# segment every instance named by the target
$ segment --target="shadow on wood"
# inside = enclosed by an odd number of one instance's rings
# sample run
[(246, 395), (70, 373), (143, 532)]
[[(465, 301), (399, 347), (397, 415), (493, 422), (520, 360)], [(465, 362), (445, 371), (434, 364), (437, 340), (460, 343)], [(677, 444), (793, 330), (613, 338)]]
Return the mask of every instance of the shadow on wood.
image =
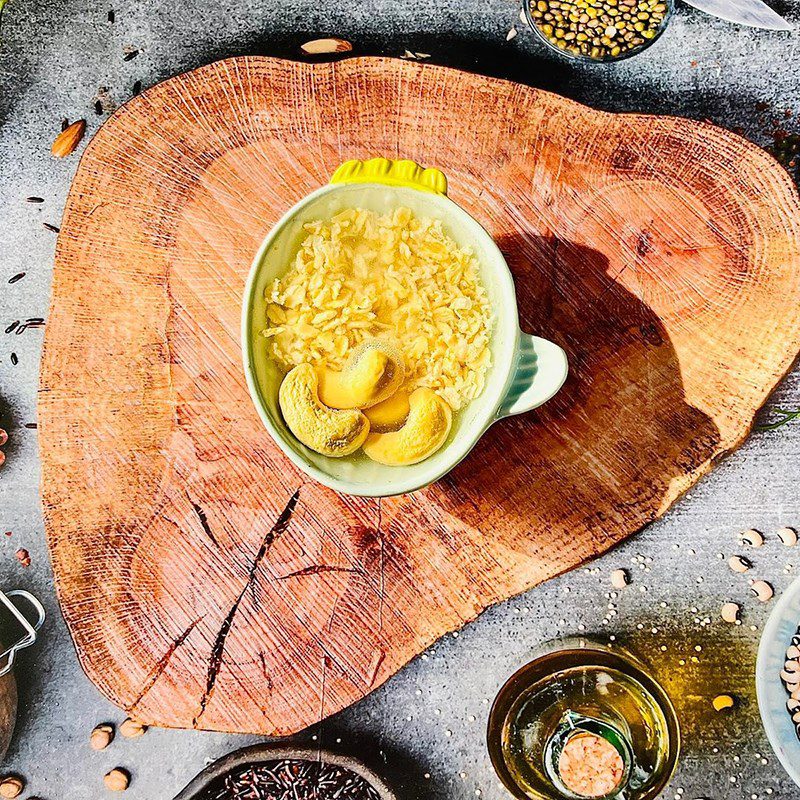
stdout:
[[(491, 539), (513, 519), (515, 532), (534, 518), (551, 521), (551, 545), (556, 551), (568, 546), (571, 534), (588, 530), (596, 544), (619, 541), (619, 531), (632, 523), (631, 511), (636, 508), (640, 526), (652, 520), (675, 499), (674, 481), (683, 481), (691, 467), (713, 456), (720, 437), (713, 420), (686, 402), (677, 355), (657, 314), (609, 275), (608, 257), (596, 250), (551, 236), (502, 236), (498, 242), (515, 277), (522, 328), (560, 343), (569, 354), (570, 375), (564, 389), (549, 403), (534, 412), (501, 421), (479, 443), (472, 455), (441, 482), (440, 502)], [(515, 546), (524, 547), (525, 539), (516, 535)]]

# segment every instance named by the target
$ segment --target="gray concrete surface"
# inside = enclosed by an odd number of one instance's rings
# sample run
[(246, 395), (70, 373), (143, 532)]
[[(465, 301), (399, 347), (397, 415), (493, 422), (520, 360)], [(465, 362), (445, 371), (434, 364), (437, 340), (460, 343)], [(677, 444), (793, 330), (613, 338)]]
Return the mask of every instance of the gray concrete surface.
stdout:
[[(17, 318), (46, 317), (55, 237), (41, 222), (57, 224), (77, 159), (51, 160), (48, 147), (63, 117), (88, 119), (90, 135), (104, 121), (92, 108), (100, 85), (119, 103), (129, 97), (135, 80), (146, 86), (187, 69), (236, 53), (294, 54), (299, 43), (319, 33), (349, 37), (361, 53), (400, 54), (407, 48), (432, 54), (431, 60), (540, 85), (604, 109), (674, 113), (737, 128), (760, 145), (771, 145), (770, 117), (794, 108), (800, 84), (797, 35), (749, 31), (707, 17), (684, 6), (663, 38), (646, 54), (615, 66), (587, 67), (559, 62), (523, 31), (509, 44), (504, 39), (519, 10), (511, 0), (244, 0), (215, 3), (205, 0), (107, 0), (10, 0), (3, 19), (0, 50), (0, 329)], [(720, 557), (736, 551), (736, 532), (753, 525), (771, 534), (779, 525), (799, 523), (800, 421), (773, 432), (757, 433), (659, 522), (595, 563), (489, 611), (459, 634), (447, 637), (367, 699), (303, 735), (363, 756), (386, 774), (405, 798), (503, 798), (484, 749), (484, 730), (489, 702), (502, 682), (540, 641), (580, 630), (613, 636), (652, 659), (678, 706), (686, 737), (681, 767), (665, 797), (735, 799), (800, 797), (770, 752), (758, 721), (752, 679), (758, 636), (768, 610), (747, 599), (744, 580), (731, 574)], [(100, 779), (107, 769), (121, 764), (132, 771), (131, 800), (171, 798), (207, 761), (254, 740), (250, 737), (152, 729), (142, 740), (118, 740), (102, 754), (88, 750), (88, 733), (97, 722), (122, 719), (83, 676), (57, 608), (39, 506), (36, 431), (23, 426), (35, 421), (41, 329), (0, 336), (0, 387), (4, 426), (12, 433), (0, 479), (0, 529), (14, 532), (0, 539), (0, 587), (29, 587), (44, 600), (50, 615), (39, 644), (25, 655), (17, 668), (21, 698), (18, 729), (2, 770), (16, 770), (28, 778), (28, 793), (48, 800), (90, 800), (107, 796)], [(800, 566), (800, 551), (785, 550), (773, 538), (754, 557), (758, 573), (783, 590)], [(620, 596), (617, 614), (605, 625), (609, 571), (622, 564), (631, 568), (635, 583)], [(800, 405), (800, 370), (782, 384), (767, 407)], [(734, 629), (719, 621), (719, 604), (730, 598), (745, 604), (745, 624)], [(740, 707), (724, 717), (710, 710), (710, 698), (722, 691), (737, 695)], [(25, 570), (13, 556), (18, 546), (29, 549), (33, 563)], [(800, 6), (779, 0), (778, 8), (800, 24)], [(123, 60), (124, 46), (143, 51), (130, 61)], [(42, 205), (25, 204), (28, 194), (46, 198)], [(22, 270), (27, 277), (10, 286), (6, 280)]]

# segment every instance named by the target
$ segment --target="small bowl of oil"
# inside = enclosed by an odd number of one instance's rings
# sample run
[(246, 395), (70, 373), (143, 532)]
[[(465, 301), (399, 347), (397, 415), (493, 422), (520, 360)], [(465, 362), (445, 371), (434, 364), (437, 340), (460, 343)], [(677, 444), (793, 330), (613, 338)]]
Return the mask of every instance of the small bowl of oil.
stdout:
[(679, 725), (671, 701), (643, 664), (627, 653), (581, 639), (571, 639), (546, 646), (543, 653), (517, 671), (501, 688), (490, 712), (487, 736), (490, 758), (501, 782), (518, 800), (651, 800), (658, 796), (671, 777), (677, 762), (680, 744)]

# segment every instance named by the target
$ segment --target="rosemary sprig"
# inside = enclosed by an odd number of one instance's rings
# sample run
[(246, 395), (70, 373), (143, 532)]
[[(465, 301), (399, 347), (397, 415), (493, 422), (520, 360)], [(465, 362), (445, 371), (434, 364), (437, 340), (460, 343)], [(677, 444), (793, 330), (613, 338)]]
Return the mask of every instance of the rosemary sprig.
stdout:
[(775, 422), (763, 424), (756, 426), (756, 429), (760, 431), (770, 431), (781, 427), (791, 421), (800, 417), (800, 408), (791, 410), (791, 409), (774, 408), (774, 412), (782, 417)]

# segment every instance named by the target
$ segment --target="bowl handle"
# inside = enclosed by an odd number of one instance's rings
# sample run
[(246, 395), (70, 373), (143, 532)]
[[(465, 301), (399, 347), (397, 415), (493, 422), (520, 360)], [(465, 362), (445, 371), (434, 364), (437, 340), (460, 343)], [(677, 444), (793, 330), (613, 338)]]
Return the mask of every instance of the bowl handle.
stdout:
[(447, 178), (440, 170), (433, 168), (424, 168), (412, 160), (392, 160), (384, 158), (374, 158), (366, 161), (354, 160), (347, 161), (337, 168), (330, 180), (330, 184), (379, 183), (394, 186), (402, 186), (445, 196), (447, 195)]
[(553, 397), (565, 382), (568, 372), (568, 365), (566, 353), (560, 346), (548, 340), (520, 331), (519, 339), (510, 387), (497, 412), (498, 418), (519, 414), (537, 408)]

